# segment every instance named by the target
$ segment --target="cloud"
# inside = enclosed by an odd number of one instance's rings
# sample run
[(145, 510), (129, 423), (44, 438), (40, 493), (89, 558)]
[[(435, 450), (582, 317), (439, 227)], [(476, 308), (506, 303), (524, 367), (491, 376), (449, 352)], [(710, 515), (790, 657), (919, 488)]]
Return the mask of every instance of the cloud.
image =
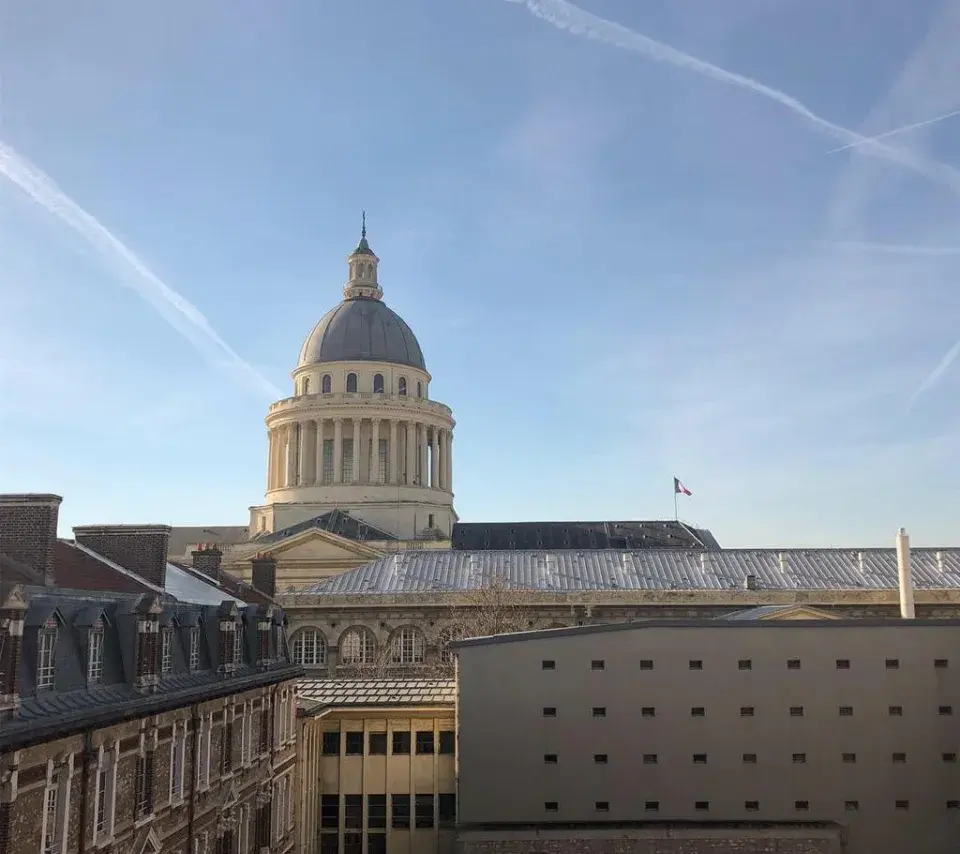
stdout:
[(849, 251), (872, 252), (896, 255), (936, 257), (947, 257), (960, 256), (960, 247), (952, 246), (919, 245), (862, 241), (825, 241), (816, 241), (820, 247), (842, 251)]
[(48, 176), (6, 144), (0, 141), (0, 172), (38, 204), (65, 223), (76, 232), (117, 269), (124, 284), (134, 290), (157, 310), (171, 326), (192, 343), (211, 364), (239, 376), (257, 391), (274, 399), (284, 396), (282, 392), (230, 347), (213, 328), (207, 319), (192, 303), (161, 280), (135, 254), (92, 215), (63, 192)]
[(912, 130), (921, 128), (936, 124), (947, 119), (960, 115), (960, 110), (954, 110), (927, 120), (912, 123), (868, 138), (862, 141), (856, 141), (828, 150), (826, 154), (833, 154), (863, 145), (868, 142), (873, 142), (906, 132)]

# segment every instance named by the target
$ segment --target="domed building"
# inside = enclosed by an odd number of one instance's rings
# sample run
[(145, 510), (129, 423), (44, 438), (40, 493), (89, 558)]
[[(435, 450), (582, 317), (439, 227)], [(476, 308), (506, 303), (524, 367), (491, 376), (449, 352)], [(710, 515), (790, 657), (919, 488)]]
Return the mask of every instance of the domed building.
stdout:
[(266, 419), (269, 442), (265, 504), (251, 508), (250, 536), (260, 538), (337, 511), (339, 519), (370, 529), (357, 540), (449, 540), (457, 517), (453, 507), (452, 464), (453, 415), (450, 407), (430, 398), (431, 377), (417, 338), (403, 319), (385, 304), (379, 278), (379, 259), (368, 244), (365, 222), (359, 244), (347, 258), (348, 274), (341, 302), (322, 317), (304, 341), (293, 376), (293, 395), (272, 404)]

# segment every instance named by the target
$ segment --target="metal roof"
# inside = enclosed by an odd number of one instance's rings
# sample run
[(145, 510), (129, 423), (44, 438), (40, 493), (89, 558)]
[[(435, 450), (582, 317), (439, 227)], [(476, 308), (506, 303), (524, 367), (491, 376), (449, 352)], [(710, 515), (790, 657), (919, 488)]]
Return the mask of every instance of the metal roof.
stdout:
[[(677, 549), (517, 551), (410, 550), (388, 556), (301, 589), (296, 595), (441, 593), (475, 589), (500, 581), (507, 587), (557, 593), (621, 590), (724, 590), (745, 588), (747, 576), (752, 576), (759, 590), (877, 590), (898, 588), (896, 550), (892, 549), (802, 549), (780, 550), (749, 549), (710, 551)], [(960, 589), (960, 548), (911, 550), (912, 579), (917, 589)]]
[(456, 696), (456, 683), (452, 680), (382, 679), (352, 679), (348, 680), (307, 679), (298, 681), (298, 691), (300, 699), (308, 702), (310, 706), (398, 706), (421, 705), (454, 705)]
[(642, 521), (572, 521), (536, 522), (454, 523), (451, 547), (460, 550), (494, 550), (617, 549), (683, 548), (720, 549), (719, 544), (709, 530), (689, 526), (678, 520)]

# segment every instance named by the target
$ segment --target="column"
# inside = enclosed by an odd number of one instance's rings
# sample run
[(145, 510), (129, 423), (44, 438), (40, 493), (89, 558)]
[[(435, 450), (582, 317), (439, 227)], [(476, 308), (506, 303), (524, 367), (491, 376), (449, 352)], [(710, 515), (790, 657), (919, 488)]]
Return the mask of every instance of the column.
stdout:
[(309, 456), (308, 426), (309, 422), (300, 422), (297, 427), (298, 437), (298, 485), (306, 485), (311, 482), (308, 478)]
[(368, 483), (373, 484), (380, 484), (379, 461), (380, 419), (375, 418), (371, 420), (372, 428), (371, 452), (370, 457), (370, 469), (368, 475)]
[(268, 492), (272, 489), (274, 454), (275, 448), (273, 431), (268, 429), (268, 450), (267, 473), (267, 481), (266, 488)]
[(353, 451), (351, 483), (359, 483), (360, 477), (361, 441), (361, 420), (357, 418), (352, 418), (353, 428)]
[(398, 420), (393, 417), (390, 421), (390, 428), (388, 452), (389, 468), (389, 483), (394, 484), (398, 483), (399, 448), (398, 443)]
[(273, 428), (274, 446), (273, 473), (273, 488), (277, 489), (282, 487), (284, 482), (284, 471), (283, 467), (284, 455), (284, 437), (282, 428)]
[(320, 418), (315, 420), (316, 438), (316, 449), (315, 484), (321, 484), (323, 476), (323, 455), (324, 433), (323, 427), (324, 423), (324, 419)]
[(447, 430), (445, 434), (446, 449), (444, 457), (446, 473), (445, 480), (445, 489), (449, 492), (453, 493), (452, 482), (452, 431)]
[(334, 453), (333, 457), (334, 473), (334, 483), (342, 483), (342, 436), (343, 418), (334, 418)]
[(286, 427), (286, 474), (285, 486), (289, 487), (296, 485), (296, 465), (297, 451), (296, 444), (297, 440), (295, 424), (288, 424)]
[(431, 451), (430, 479), (429, 484), (430, 487), (436, 489), (440, 488), (440, 467), (439, 432), (438, 428), (433, 427), (430, 435)]
[(428, 444), (428, 429), (426, 425), (419, 425), (418, 433), (421, 438), (419, 442), (420, 462), (420, 486), (425, 487), (429, 486), (429, 467)]
[(416, 445), (414, 437), (415, 433), (415, 424), (411, 421), (406, 421), (406, 450), (407, 466), (405, 483), (408, 485), (413, 485), (415, 481), (416, 461)]

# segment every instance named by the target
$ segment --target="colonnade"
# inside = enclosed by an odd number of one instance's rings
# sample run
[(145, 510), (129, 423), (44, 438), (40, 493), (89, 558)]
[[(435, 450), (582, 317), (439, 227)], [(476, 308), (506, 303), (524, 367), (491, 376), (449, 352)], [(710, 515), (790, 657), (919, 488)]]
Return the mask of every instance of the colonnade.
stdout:
[(452, 491), (452, 430), (404, 419), (347, 418), (336, 417), (305, 420), (283, 424), (269, 430), (268, 490), (302, 486), (349, 484), (385, 484), (416, 486)]

